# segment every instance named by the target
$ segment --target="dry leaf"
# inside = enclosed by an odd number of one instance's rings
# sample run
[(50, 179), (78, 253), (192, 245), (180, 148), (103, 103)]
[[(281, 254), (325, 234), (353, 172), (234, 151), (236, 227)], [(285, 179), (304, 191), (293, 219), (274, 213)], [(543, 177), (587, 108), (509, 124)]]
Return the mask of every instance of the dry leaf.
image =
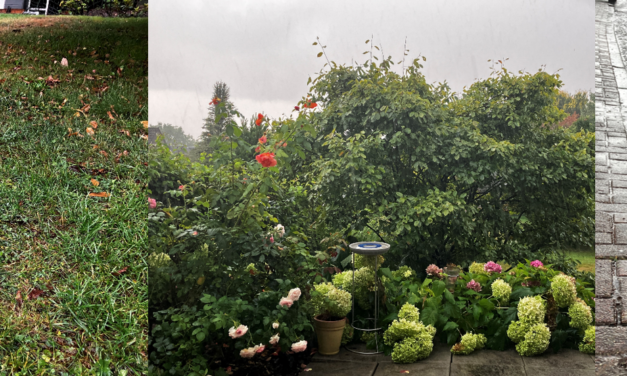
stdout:
[(92, 177), (91, 182), (94, 186), (99, 186), (100, 182), (95, 179), (94, 180)]
[(95, 132), (94, 131), (91, 127), (87, 127), (86, 129), (86, 133), (89, 135), (93, 136)]
[(125, 156), (128, 156), (129, 154), (130, 153), (126, 150), (125, 149), (123, 153), (121, 153)]
[(125, 267), (115, 272), (110, 273), (112, 274), (112, 275), (117, 277), (126, 272), (128, 268), (129, 267)]
[(115, 120), (115, 119), (111, 113), (111, 111), (107, 111), (107, 113), (109, 117), (111, 120)]
[(110, 196), (107, 192), (103, 192), (95, 193), (91, 192), (93, 193), (89, 193), (89, 196), (92, 197), (100, 197), (105, 198)]
[(148, 127), (148, 121), (141, 121), (141, 122), (143, 126), (143, 127), (147, 129)]
[(148, 136), (146, 135), (140, 135), (139, 137), (145, 140), (149, 139), (148, 138)]
[(33, 300), (38, 298), (44, 291), (37, 288), (34, 288), (28, 295), (28, 300)]
[(97, 129), (98, 125), (96, 121), (91, 121), (90, 124), (93, 129)]
[(16, 303), (15, 309), (18, 310), (20, 309), (23, 303), (22, 294), (21, 296), (21, 291), (18, 290), (18, 291), (15, 297)]
[(105, 157), (109, 156), (108, 155), (108, 153), (106, 151), (102, 150), (100, 150), (100, 154), (101, 154)]

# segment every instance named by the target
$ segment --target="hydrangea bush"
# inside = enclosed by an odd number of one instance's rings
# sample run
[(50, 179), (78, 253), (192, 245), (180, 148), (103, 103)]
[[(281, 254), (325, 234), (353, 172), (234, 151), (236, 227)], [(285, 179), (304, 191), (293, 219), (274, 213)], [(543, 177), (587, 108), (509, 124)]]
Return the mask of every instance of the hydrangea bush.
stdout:
[(433, 348), (433, 339), (437, 330), (431, 325), (425, 326), (419, 319), (419, 310), (413, 305), (409, 303), (405, 303), (399, 312), (397, 320), (393, 321), (384, 334), (384, 344), (393, 347), (391, 354), (392, 361), (396, 363), (412, 363), (417, 360), (427, 358), (430, 354)]

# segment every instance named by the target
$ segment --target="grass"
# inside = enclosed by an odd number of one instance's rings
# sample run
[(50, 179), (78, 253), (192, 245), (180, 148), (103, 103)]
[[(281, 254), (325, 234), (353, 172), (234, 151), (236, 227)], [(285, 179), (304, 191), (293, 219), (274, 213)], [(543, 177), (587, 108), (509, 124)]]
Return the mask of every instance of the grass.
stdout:
[[(147, 120), (147, 19), (127, 19), (79, 17), (48, 17), (0, 15), (0, 375), (142, 375), (147, 368), (147, 269), (145, 265), (145, 243), (147, 210), (144, 179), (147, 148), (142, 120)], [(90, 197), (90, 193), (106, 192), (109, 197)], [(69, 60), (69, 67), (59, 66), (63, 56)], [(86, 127), (94, 129), (93, 136), (87, 134)]]
[(591, 272), (594, 273), (595, 271), (595, 255), (594, 248), (590, 250), (567, 250), (566, 252), (567, 256), (572, 258), (581, 262), (578, 268), (581, 271)]

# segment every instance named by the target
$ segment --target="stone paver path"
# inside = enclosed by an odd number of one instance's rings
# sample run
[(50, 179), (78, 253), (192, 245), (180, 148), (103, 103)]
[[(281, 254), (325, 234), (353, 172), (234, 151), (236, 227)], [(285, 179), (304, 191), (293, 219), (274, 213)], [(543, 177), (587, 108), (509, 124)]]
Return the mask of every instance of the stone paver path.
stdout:
[[(564, 349), (557, 354), (548, 353), (535, 357), (521, 357), (513, 350), (504, 351), (482, 350), (466, 356), (452, 355), (448, 346), (436, 342), (433, 352), (428, 358), (412, 364), (394, 364), (389, 357), (381, 354), (367, 356), (353, 353), (343, 348), (338, 355), (332, 356), (315, 355), (308, 366), (312, 371), (302, 372), (302, 376), (387, 376), (404, 374), (407, 370), (409, 375), (430, 376), (516, 376), (520, 375), (539, 376), (595, 376), (594, 356), (584, 354), (576, 350)], [(349, 345), (355, 349), (365, 350), (365, 345)]]
[(627, 136), (626, 132), (627, 116), (627, 70), (625, 65), (627, 48), (627, 3), (619, 0), (616, 5), (611, 5), (606, 1), (596, 1), (595, 37), (595, 51), (596, 109), (595, 113), (596, 135), (596, 247), (596, 313), (597, 335), (596, 356), (597, 375), (627, 375), (627, 326), (627, 302), (622, 302), (623, 295), (627, 295), (627, 213)]

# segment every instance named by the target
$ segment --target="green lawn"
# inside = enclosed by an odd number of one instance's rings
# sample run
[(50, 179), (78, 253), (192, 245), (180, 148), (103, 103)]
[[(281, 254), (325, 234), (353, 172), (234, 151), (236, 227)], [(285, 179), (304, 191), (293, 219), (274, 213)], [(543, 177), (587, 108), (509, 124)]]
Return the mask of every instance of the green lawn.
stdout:
[(567, 255), (572, 258), (581, 262), (579, 266), (579, 270), (584, 271), (595, 273), (595, 254), (594, 249), (591, 250), (568, 250)]
[[(0, 375), (96, 375), (145, 375), (147, 335), (147, 270), (145, 264), (145, 245), (147, 206), (144, 192), (147, 148), (142, 120), (147, 120), (147, 19), (109, 19), (85, 17), (0, 16)], [(90, 197), (90, 193), (105, 192), (109, 197)], [(69, 67), (59, 66), (63, 56), (69, 60)], [(87, 127), (92, 127), (94, 134), (88, 135)]]

